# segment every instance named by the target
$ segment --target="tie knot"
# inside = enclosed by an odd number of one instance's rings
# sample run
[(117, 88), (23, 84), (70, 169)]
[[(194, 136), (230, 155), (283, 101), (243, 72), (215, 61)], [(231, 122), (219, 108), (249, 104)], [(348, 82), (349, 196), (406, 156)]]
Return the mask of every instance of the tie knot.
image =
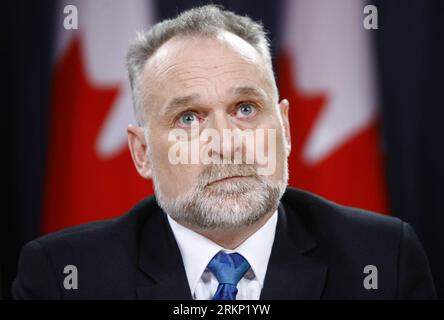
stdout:
[(228, 254), (221, 251), (215, 255), (209, 263), (208, 267), (217, 279), (220, 284), (230, 284), (236, 286), (239, 281), (249, 269), (250, 266), (246, 259), (241, 255), (237, 253)]

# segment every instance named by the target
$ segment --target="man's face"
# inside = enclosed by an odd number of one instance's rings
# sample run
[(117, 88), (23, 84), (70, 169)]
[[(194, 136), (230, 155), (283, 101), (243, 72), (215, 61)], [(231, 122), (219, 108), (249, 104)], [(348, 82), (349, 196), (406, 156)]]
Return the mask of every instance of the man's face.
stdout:
[[(286, 102), (278, 104), (273, 89), (274, 79), (263, 58), (252, 46), (232, 33), (222, 32), (216, 37), (176, 37), (163, 44), (147, 62), (143, 72), (142, 88), (145, 95), (145, 111), (149, 127), (146, 139), (147, 152), (157, 199), (165, 211), (177, 220), (205, 228), (232, 228), (234, 224), (251, 224), (267, 213), (262, 211), (275, 209), (287, 182), (287, 159), (289, 147), (287, 108)], [(272, 172), (263, 175), (257, 174), (259, 165), (255, 157), (253, 164), (204, 164), (199, 159), (199, 163), (172, 163), (170, 151), (178, 141), (168, 137), (175, 128), (189, 134), (186, 143), (199, 141), (199, 150), (209, 146), (209, 140), (199, 140), (199, 135), (206, 130), (220, 134), (220, 140), (206, 149), (213, 159), (226, 160), (236, 152), (233, 142), (223, 138), (223, 129), (235, 129), (241, 132), (248, 130), (255, 133), (252, 141), (243, 140), (240, 148), (243, 156), (249, 151), (256, 157), (255, 148), (262, 148), (269, 161), (275, 162)], [(257, 138), (257, 129), (263, 129), (265, 144)], [(271, 139), (270, 132), (275, 132)], [(258, 206), (250, 203), (259, 202)]]

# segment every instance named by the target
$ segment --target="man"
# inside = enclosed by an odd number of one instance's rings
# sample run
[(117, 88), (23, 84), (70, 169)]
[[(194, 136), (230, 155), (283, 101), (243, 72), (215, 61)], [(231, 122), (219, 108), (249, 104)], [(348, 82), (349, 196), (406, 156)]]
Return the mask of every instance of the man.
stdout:
[(18, 299), (211, 299), (222, 300), (245, 299), (388, 299), (435, 298), (435, 291), (426, 256), (411, 227), (400, 220), (338, 205), (303, 191), (288, 188), (287, 158), (290, 152), (288, 100), (279, 100), (270, 57), (269, 45), (261, 24), (214, 6), (206, 6), (186, 11), (173, 20), (163, 21), (138, 37), (128, 52), (128, 66), (138, 126), (128, 126), (128, 142), (136, 169), (143, 179), (153, 179), (155, 195), (136, 205), (129, 213), (111, 221), (103, 221), (72, 228), (31, 241), (21, 252), (18, 275), (13, 285), (13, 296)]

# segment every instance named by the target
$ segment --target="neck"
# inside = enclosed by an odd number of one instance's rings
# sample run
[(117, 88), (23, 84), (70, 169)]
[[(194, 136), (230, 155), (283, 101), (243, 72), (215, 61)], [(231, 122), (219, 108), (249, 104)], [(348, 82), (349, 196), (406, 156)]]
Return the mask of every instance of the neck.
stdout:
[(265, 215), (255, 223), (251, 225), (247, 226), (234, 230), (213, 230), (201, 229), (194, 226), (186, 225), (184, 226), (200, 234), (221, 246), (226, 249), (233, 250), (237, 248), (253, 234), (263, 226), (271, 217), (275, 211), (275, 209)]

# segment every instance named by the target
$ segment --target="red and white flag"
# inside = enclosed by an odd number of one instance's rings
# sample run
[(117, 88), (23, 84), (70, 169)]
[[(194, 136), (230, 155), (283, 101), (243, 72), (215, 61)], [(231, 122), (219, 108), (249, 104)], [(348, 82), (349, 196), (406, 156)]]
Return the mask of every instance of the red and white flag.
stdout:
[(327, 1), (321, 0), (291, 0), (286, 2), (283, 15), (283, 31), (282, 46), (278, 63), (280, 95), (290, 100), (290, 121), (292, 136), (292, 152), (289, 165), (290, 173), (290, 185), (311, 191), (337, 202), (380, 212), (387, 213), (387, 197), (379, 130), (378, 98), (375, 83), (375, 68), (370, 39), (371, 31), (364, 29), (363, 24), (365, 2), (352, 0)]
[[(60, 29), (57, 38), (52, 93), (53, 95), (47, 158), (46, 184), (43, 215), (42, 233), (47, 233), (69, 226), (100, 219), (112, 218), (123, 213), (135, 203), (152, 192), (152, 185), (139, 177), (133, 165), (127, 145), (126, 128), (129, 123), (135, 123), (132, 108), (131, 93), (125, 65), (125, 54), (131, 40), (135, 38), (136, 31), (145, 30), (154, 22), (153, 9), (148, 6), (152, 3), (142, 0), (120, 1), (93, 0), (95, 1), (70, 0), (63, 2), (59, 9), (57, 25)], [(62, 13), (66, 5), (73, 5), (77, 8), (78, 30), (64, 30), (64, 21), (66, 15)]]

